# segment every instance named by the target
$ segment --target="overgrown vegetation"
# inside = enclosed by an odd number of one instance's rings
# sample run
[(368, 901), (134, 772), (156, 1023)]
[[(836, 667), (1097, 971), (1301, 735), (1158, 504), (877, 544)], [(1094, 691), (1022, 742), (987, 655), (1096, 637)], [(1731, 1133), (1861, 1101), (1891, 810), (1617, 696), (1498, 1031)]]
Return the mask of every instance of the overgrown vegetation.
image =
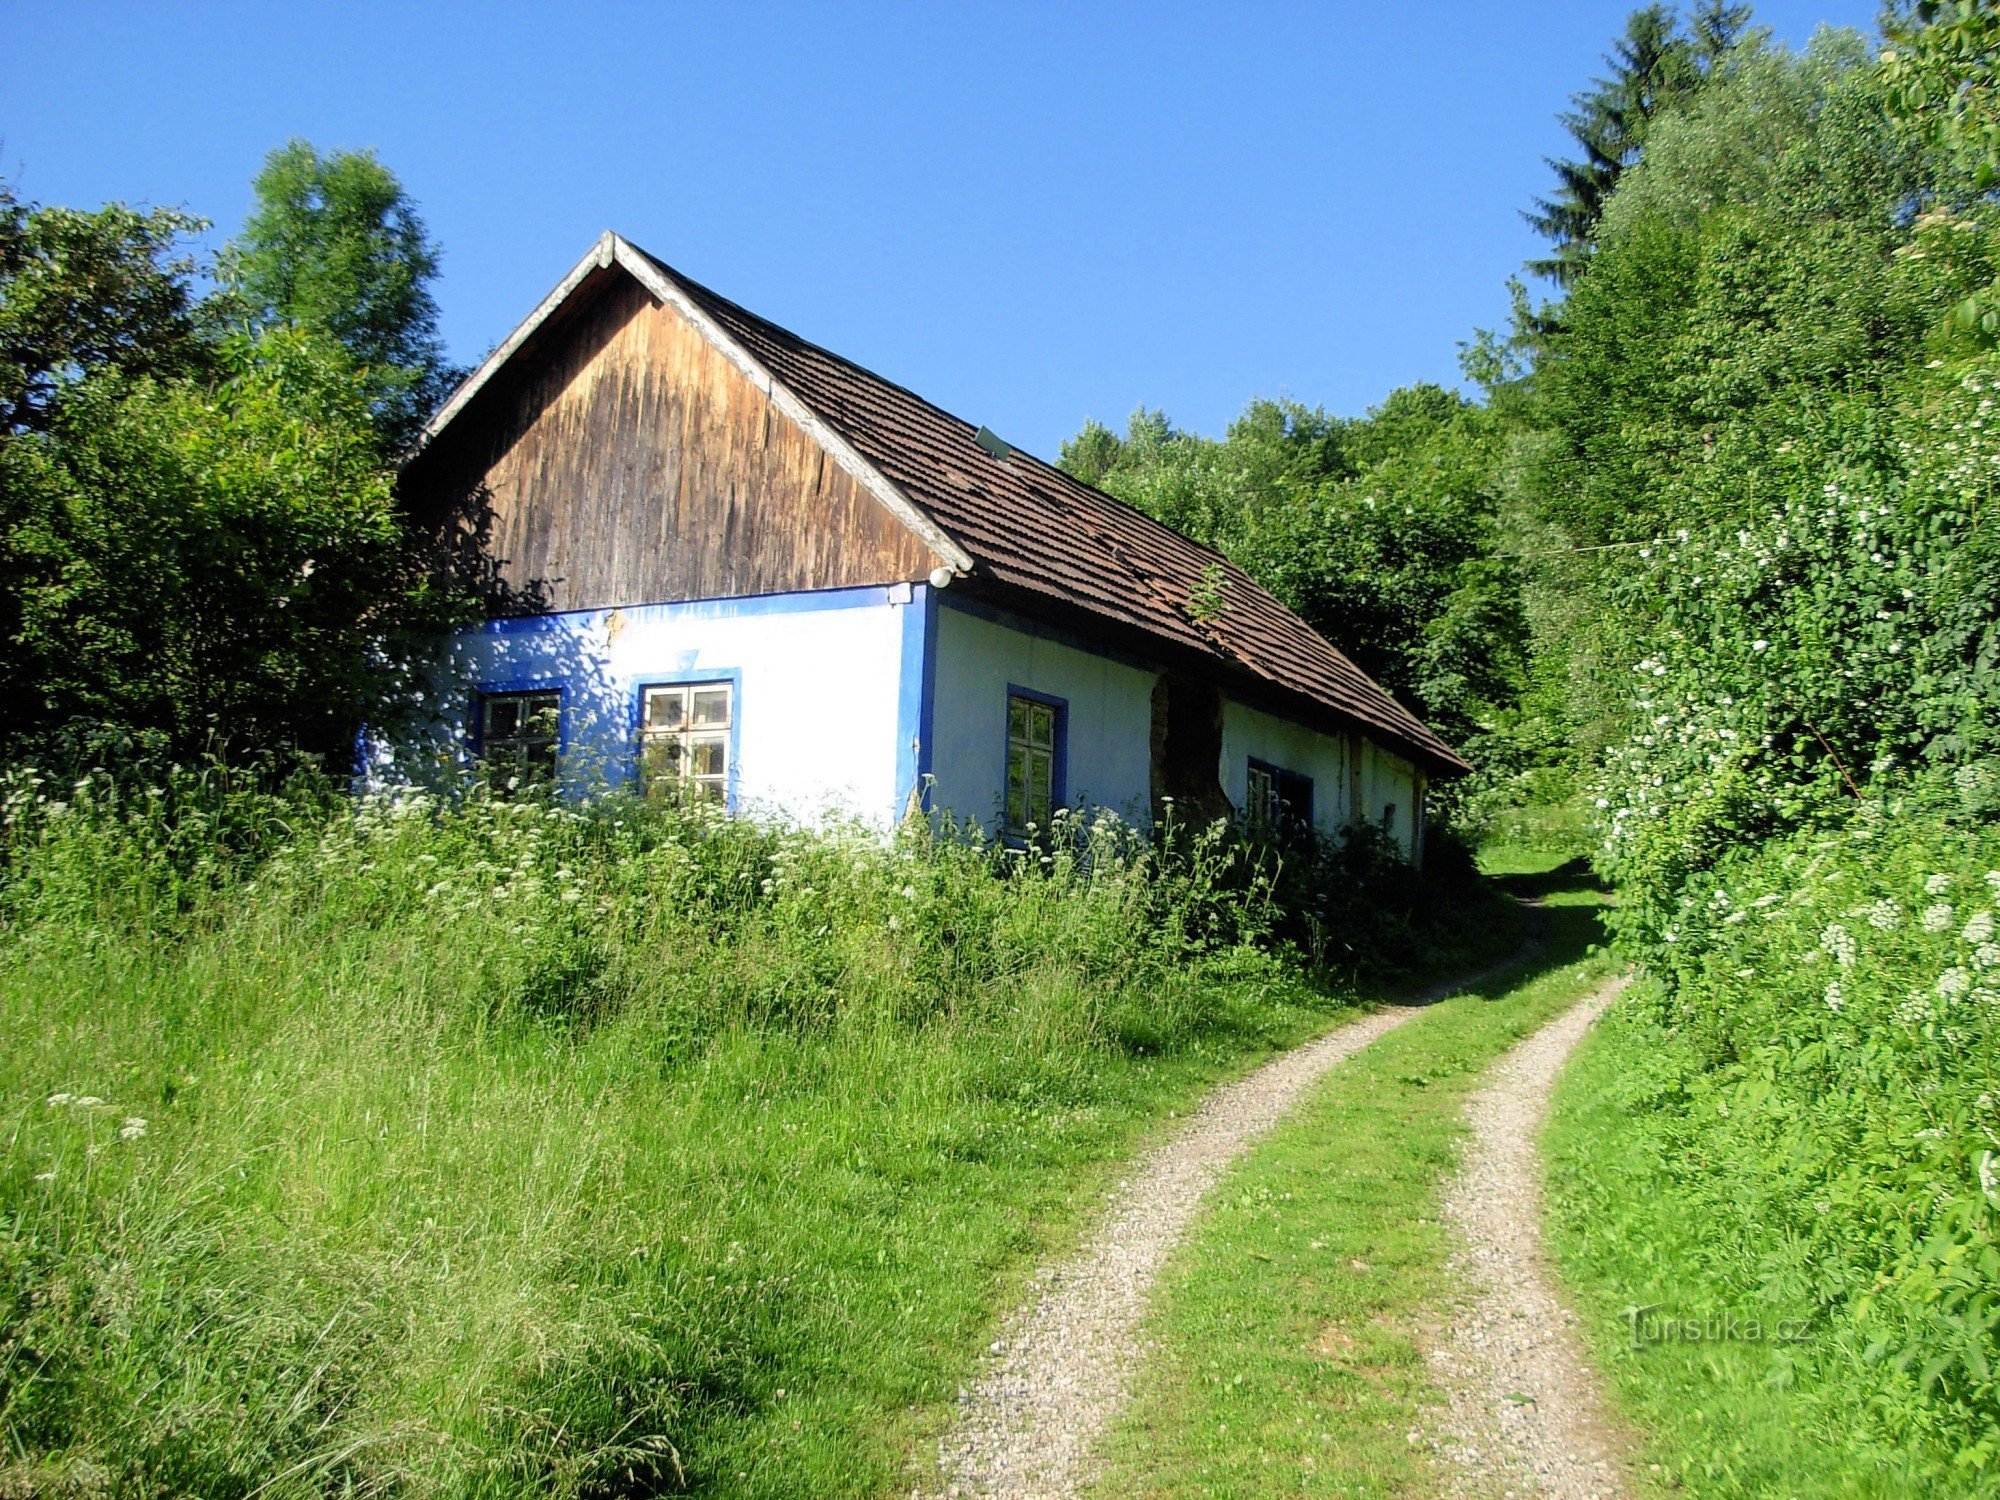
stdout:
[[(1091, 1199), (1088, 1188), (1145, 1126), (1241, 1060), (1314, 1031), (1343, 999), (1258, 945), (1271, 931), (1270, 889), (1219, 829), (1160, 856), (1110, 821), (1067, 829), (1039, 855), (947, 838), (886, 844), (874, 832), (807, 834), (616, 798), (581, 807), (471, 797), (461, 804), (268, 793), (214, 774), (135, 791), (108, 780), (11, 783), (0, 850), (0, 1102), (9, 1149), (0, 1172), (0, 1489), (38, 1495), (877, 1493), (899, 1487), (914, 1435), (934, 1423), (1021, 1265)], [(1454, 897), (1456, 931), (1480, 941), (1484, 915)]]
[[(271, 154), (245, 236), (205, 268), (189, 247), (204, 223), (179, 212), (110, 206), (94, 213), (22, 204), (0, 183), (0, 650), (0, 760), (92, 766), (144, 752), (182, 760), (297, 754), (336, 769), (350, 760), (358, 723), (397, 717), (417, 689), (416, 660), (439, 630), (476, 613), (483, 570), (477, 551), (412, 532), (393, 505), (390, 460), (449, 377), (440, 360), (429, 290), (437, 255), (395, 177), (367, 154), (317, 155), (299, 141)], [(204, 296), (203, 270), (221, 276)]]

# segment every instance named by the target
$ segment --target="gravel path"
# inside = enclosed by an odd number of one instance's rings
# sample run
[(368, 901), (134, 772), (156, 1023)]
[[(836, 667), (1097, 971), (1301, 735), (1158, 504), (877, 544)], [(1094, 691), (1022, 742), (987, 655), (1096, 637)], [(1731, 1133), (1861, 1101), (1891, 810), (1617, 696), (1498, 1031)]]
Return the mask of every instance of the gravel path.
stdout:
[(1119, 1407), (1141, 1352), (1137, 1331), (1151, 1286), (1222, 1170), (1290, 1109), (1305, 1090), (1337, 1063), (1418, 1014), (1418, 1006), (1476, 985), (1504, 965), (1424, 992), (1404, 1005), (1372, 1013), (1267, 1062), (1251, 1074), (1210, 1094), (1183, 1127), (1141, 1160), (1112, 1198), (1103, 1223), (1072, 1258), (1038, 1272), (1036, 1296), (1014, 1314), (992, 1346), (986, 1371), (961, 1397), (958, 1421), (940, 1444), (941, 1491), (946, 1497), (1005, 1496), (1012, 1500), (1063, 1500), (1087, 1480), (1092, 1449)]
[(1535, 1033), (1496, 1064), (1466, 1109), (1472, 1135), (1461, 1172), (1448, 1190), (1443, 1213), (1463, 1247), (1453, 1256), (1453, 1270), (1472, 1297), (1444, 1338), (1427, 1350), (1434, 1376), (1447, 1393), (1449, 1406), (1437, 1415), (1441, 1450), (1454, 1463), (1454, 1493), (1467, 1496), (1537, 1494), (1568, 1500), (1610, 1500), (1623, 1492), (1620, 1443), (1598, 1399), (1596, 1380), (1577, 1338), (1574, 1316), (1554, 1293), (1541, 1241), (1542, 1180), (1536, 1142), (1554, 1079), (1571, 1050), (1626, 984), (1619, 978)]

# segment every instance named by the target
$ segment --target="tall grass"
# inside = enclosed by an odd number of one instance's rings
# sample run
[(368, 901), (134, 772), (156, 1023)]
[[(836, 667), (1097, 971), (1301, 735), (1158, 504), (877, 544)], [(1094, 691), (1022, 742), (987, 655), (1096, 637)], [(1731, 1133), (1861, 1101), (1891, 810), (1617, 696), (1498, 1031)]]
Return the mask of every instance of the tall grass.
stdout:
[(1336, 1000), (1264, 950), (1270, 886), (1220, 834), (1164, 858), (1109, 822), (1068, 826), (1044, 850), (763, 828), (684, 808), (278, 795), (181, 778), (150, 792), (13, 783), (0, 855), (0, 1133), (0, 1494), (71, 1495), (874, 1493), (896, 1487), (1012, 1274), (1144, 1125), (1237, 1058), (1304, 1035)]

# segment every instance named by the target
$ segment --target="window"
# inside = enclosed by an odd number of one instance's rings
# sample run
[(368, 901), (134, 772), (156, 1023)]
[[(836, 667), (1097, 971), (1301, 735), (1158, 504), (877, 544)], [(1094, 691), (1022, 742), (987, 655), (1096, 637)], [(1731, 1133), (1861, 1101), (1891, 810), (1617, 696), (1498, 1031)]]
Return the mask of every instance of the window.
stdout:
[(1023, 835), (1031, 824), (1046, 829), (1062, 794), (1061, 780), (1065, 706), (1059, 701), (1010, 689), (1008, 700), (1008, 725), (1004, 819), (1007, 833)]
[(1252, 758), (1248, 766), (1246, 815), (1252, 823), (1273, 830), (1309, 829), (1313, 822), (1313, 778)]
[(679, 790), (719, 803), (727, 803), (730, 762), (731, 731), (734, 723), (733, 684), (722, 681), (654, 686), (642, 689), (641, 772), (648, 796)]
[(523, 785), (554, 780), (559, 746), (560, 695), (556, 690), (484, 693), (479, 700), (478, 746), (481, 759), (491, 768), (496, 780), (513, 780)]

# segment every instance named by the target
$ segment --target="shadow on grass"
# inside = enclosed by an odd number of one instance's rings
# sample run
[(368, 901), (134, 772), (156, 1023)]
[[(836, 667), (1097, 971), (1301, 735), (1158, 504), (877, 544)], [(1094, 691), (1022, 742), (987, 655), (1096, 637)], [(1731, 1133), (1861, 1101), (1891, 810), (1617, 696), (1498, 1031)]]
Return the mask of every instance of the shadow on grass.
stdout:
[(1521, 948), (1511, 957), (1472, 976), (1433, 986), (1389, 1003), (1415, 1007), (1466, 994), (1495, 1000), (1546, 974), (1583, 960), (1609, 939), (1601, 921), (1611, 893), (1583, 858), (1575, 858), (1549, 870), (1487, 877), (1493, 887), (1516, 906), (1523, 921)]
[(1595, 873), (1586, 857), (1576, 856), (1548, 870), (1497, 875), (1490, 877), (1498, 888), (1517, 899), (1530, 902), (1565, 896), (1603, 896), (1608, 894), (1608, 888)]

